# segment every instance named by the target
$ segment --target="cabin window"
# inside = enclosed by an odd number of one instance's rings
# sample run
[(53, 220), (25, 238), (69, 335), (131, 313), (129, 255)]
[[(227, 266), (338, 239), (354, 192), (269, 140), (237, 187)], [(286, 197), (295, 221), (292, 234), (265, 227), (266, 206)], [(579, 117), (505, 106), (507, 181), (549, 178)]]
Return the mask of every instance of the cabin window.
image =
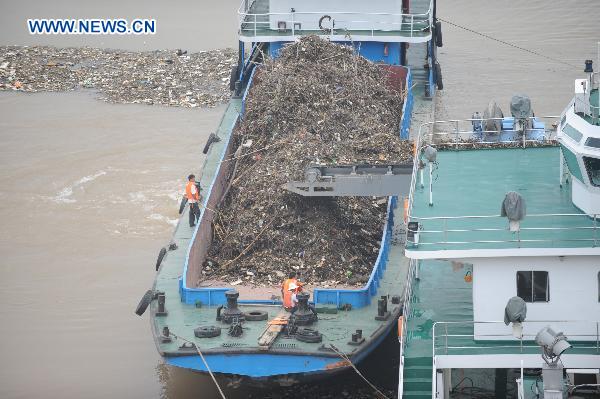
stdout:
[(526, 302), (549, 302), (550, 297), (549, 290), (549, 280), (547, 271), (517, 271), (517, 295), (522, 298)]
[(600, 187), (600, 159), (596, 158), (587, 157), (583, 157), (584, 165), (591, 183), (593, 186)]

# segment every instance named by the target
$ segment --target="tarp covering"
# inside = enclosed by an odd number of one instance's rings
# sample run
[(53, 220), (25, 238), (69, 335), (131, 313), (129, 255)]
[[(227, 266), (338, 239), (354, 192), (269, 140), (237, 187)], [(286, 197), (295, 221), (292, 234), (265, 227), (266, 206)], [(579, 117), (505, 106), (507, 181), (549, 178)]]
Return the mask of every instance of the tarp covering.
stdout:
[[(495, 101), (491, 100), (483, 114), (484, 122), (484, 130), (488, 133), (499, 132), (501, 131), (502, 121), (500, 118), (503, 118), (503, 113), (500, 108)], [(494, 119), (488, 119), (490, 118), (496, 118)]]
[(526, 214), (526, 206), (524, 198), (517, 192), (512, 191), (507, 193), (502, 203), (501, 212), (501, 216), (507, 217), (511, 221), (519, 221), (523, 220)]
[(521, 323), (525, 321), (527, 310), (526, 304), (524, 300), (517, 296), (513, 296), (515, 297), (510, 298), (506, 306), (505, 310), (504, 321), (506, 325), (510, 324), (512, 322), (517, 322)]
[(510, 105), (510, 110), (512, 116), (518, 119), (528, 118), (533, 116), (530, 99), (527, 95), (517, 94), (512, 97)]

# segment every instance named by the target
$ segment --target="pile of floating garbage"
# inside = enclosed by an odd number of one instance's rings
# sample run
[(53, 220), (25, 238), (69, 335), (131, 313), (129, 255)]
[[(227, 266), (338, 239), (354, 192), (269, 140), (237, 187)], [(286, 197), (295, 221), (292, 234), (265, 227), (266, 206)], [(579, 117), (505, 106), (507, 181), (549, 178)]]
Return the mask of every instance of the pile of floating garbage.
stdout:
[(209, 107), (217, 105), (228, 100), (230, 96), (229, 83), (232, 66), (237, 62), (237, 55), (232, 49), (206, 51), (188, 54), (184, 51), (166, 51), (136, 52), (85, 47), (81, 48), (59, 48), (44, 46), (0, 46), (0, 90), (13, 90), (29, 92), (48, 91), (70, 91), (82, 88), (97, 90), (102, 100), (114, 103), (136, 103), (191, 107)]
[(352, 47), (337, 45), (312, 35), (284, 47), (278, 57), (268, 61), (259, 68), (247, 100), (246, 113), (240, 127), (234, 133), (235, 147), (241, 150), (233, 161), (238, 163), (227, 195), (221, 204), (214, 222), (214, 239), (202, 272), (206, 278), (244, 279), (257, 284), (276, 284), (291, 270), (296, 270), (304, 281), (359, 285), (367, 281), (379, 251), (386, 212), (387, 198), (354, 197), (302, 197), (284, 190), (286, 181), (303, 179), (304, 168), (311, 164), (341, 165), (401, 163), (412, 159), (412, 143), (398, 138), (404, 92), (388, 85), (388, 70), (357, 55)]

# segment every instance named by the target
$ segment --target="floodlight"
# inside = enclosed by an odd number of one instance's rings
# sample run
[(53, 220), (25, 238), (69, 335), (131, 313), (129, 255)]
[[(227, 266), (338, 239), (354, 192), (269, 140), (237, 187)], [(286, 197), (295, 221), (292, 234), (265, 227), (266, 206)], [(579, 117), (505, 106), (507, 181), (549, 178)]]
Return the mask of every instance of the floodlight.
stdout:
[(552, 359), (556, 357), (557, 358), (567, 349), (571, 347), (566, 338), (562, 332), (556, 332), (548, 326), (539, 331), (537, 335), (536, 334), (535, 342), (542, 347), (544, 354), (544, 359), (548, 358)]

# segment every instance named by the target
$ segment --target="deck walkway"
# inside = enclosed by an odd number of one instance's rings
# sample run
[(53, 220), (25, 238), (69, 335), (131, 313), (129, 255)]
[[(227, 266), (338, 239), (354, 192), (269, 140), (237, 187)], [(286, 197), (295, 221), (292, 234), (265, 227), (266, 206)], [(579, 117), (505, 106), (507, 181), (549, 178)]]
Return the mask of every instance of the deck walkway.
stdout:
[(411, 309), (408, 319), (406, 335), (404, 382), (404, 398), (431, 398), (432, 377), (433, 367), (432, 359), (433, 337), (433, 324), (438, 321), (464, 321), (473, 320), (472, 295), (472, 284), (464, 282), (465, 270), (459, 268), (453, 269), (451, 262), (443, 261), (428, 260), (419, 262), (419, 279), (413, 283), (413, 294), (410, 299)]

